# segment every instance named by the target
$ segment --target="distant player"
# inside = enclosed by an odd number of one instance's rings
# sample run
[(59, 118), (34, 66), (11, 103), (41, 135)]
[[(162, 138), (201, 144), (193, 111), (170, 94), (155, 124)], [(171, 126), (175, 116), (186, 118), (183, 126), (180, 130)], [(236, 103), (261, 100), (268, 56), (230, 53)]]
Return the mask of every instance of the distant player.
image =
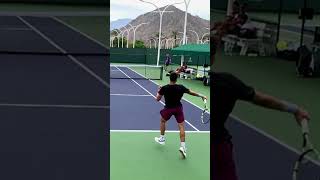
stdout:
[(165, 100), (165, 107), (160, 112), (161, 116), (160, 125), (160, 137), (155, 137), (155, 141), (160, 144), (163, 145), (165, 144), (165, 138), (166, 122), (170, 119), (172, 115), (174, 115), (179, 127), (180, 135), (181, 146), (180, 146), (179, 150), (182, 155), (183, 158), (186, 158), (187, 153), (186, 155), (185, 135), (184, 118), (183, 107), (180, 101), (184, 94), (185, 93), (205, 99), (207, 99), (207, 97), (192, 91), (184, 86), (177, 83), (178, 74), (174, 72), (173, 71), (170, 75), (170, 83), (162, 87), (159, 87), (159, 90), (156, 97), (156, 101), (160, 101), (164, 95)]
[(166, 54), (165, 63), (164, 71), (165, 70), (166, 72), (169, 65), (170, 65), (172, 60), (169, 54)]

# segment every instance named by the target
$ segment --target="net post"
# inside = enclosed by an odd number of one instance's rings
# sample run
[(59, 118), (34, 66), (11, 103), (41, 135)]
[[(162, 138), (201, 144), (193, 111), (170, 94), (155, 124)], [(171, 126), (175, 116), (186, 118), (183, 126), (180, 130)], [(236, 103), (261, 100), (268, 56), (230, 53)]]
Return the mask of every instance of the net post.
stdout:
[(160, 67), (160, 80), (163, 80), (163, 68), (165, 67), (161, 66)]
[(199, 63), (200, 55), (197, 55), (197, 63), (196, 68), (198, 74)]

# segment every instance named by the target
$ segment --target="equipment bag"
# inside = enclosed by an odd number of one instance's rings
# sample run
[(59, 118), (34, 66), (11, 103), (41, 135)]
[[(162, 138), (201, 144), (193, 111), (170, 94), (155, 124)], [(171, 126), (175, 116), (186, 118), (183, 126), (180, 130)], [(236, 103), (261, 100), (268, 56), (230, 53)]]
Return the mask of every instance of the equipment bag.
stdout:
[(299, 76), (308, 77), (312, 77), (314, 74), (314, 59), (311, 51), (304, 45), (304, 46), (299, 47), (298, 51), (299, 53), (299, 58), (297, 62), (296, 60), (296, 67), (297, 73)]

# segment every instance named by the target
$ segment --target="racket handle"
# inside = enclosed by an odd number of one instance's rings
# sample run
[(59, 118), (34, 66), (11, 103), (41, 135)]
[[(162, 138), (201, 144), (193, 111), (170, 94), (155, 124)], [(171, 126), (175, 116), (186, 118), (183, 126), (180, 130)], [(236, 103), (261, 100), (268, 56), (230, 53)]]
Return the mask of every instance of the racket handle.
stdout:
[(309, 132), (308, 120), (307, 119), (303, 119), (301, 122), (302, 131), (304, 134), (308, 134)]

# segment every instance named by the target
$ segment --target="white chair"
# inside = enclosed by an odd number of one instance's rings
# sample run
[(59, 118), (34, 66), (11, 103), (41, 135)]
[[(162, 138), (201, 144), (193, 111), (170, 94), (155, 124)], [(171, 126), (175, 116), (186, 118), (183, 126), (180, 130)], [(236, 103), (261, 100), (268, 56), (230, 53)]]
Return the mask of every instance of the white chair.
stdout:
[(239, 38), (239, 40), (237, 43), (237, 45), (241, 47), (240, 55), (245, 56), (243, 55), (247, 55), (248, 50), (255, 50), (260, 53), (258, 54), (261, 56), (265, 56), (265, 47), (263, 43), (263, 39), (265, 35), (266, 23), (261, 23), (252, 21), (251, 23), (256, 27), (257, 31), (257, 38), (253, 39)]

